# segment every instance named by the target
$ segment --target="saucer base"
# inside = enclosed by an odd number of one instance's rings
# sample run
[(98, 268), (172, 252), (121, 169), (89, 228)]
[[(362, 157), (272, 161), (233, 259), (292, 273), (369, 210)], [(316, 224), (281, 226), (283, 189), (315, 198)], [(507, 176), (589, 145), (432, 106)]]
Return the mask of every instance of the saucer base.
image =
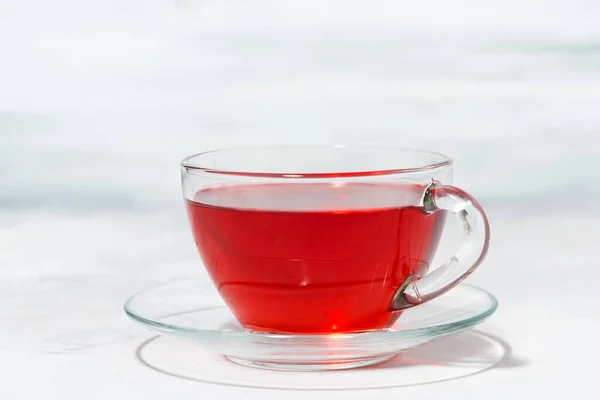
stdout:
[(340, 370), (365, 367), (381, 363), (387, 361), (396, 356), (396, 354), (378, 357), (371, 357), (362, 359), (340, 360), (325, 362), (305, 363), (301, 364), (297, 363), (285, 363), (258, 361), (243, 359), (235, 357), (226, 356), (227, 359), (238, 364), (250, 367), (272, 370), (285, 371), (293, 371), (297, 372), (308, 371), (306, 372), (315, 371)]
[[(323, 371), (322, 364), (319, 372), (292, 372), (281, 369), (282, 360), (276, 360), (277, 370), (251, 367), (233, 362), (210, 347), (200, 345), (192, 340), (182, 340), (178, 337), (170, 335), (155, 336), (140, 345), (136, 351), (137, 358), (142, 365), (153, 371), (167, 376), (190, 381), (248, 388), (301, 390), (305, 391), (318, 390), (357, 390), (402, 387), (459, 379), (483, 372), (497, 365), (503, 365), (504, 361), (511, 363), (510, 346), (493, 333), (496, 329), (485, 327), (474, 330), (469, 330), (405, 350), (388, 361), (361, 368)], [(256, 360), (260, 357), (247, 354), (243, 360)], [(273, 364), (273, 359), (265, 359), (269, 363)], [(300, 364), (292, 359), (288, 362)], [(228, 353), (235, 353), (230, 349)]]

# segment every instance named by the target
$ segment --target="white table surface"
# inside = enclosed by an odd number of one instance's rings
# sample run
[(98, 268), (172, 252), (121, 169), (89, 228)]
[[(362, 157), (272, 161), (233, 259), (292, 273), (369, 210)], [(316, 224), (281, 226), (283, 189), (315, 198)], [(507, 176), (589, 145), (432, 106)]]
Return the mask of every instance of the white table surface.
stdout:
[[(497, 399), (534, 397), (595, 399), (600, 388), (600, 325), (597, 256), (600, 236), (600, 73), (600, 6), (590, 1), (506, 1), (493, 3), (426, 1), (413, 4), (393, 2), (291, 1), (53, 1), (30, 0), (0, 3), (0, 343), (0, 399), (205, 398), (325, 398), (342, 393), (344, 398), (396, 398)], [(192, 241), (180, 198), (178, 160), (187, 154), (214, 147), (258, 143), (336, 143), (373, 142), (429, 148), (452, 155), (456, 160), (455, 183), (474, 194), (488, 211), (492, 228), (491, 250), (483, 266), (468, 281), (496, 294), (501, 308), (483, 327), (510, 346), (510, 354), (497, 366), (481, 374), (429, 385), (340, 392), (249, 389), (180, 379), (145, 368), (134, 355), (137, 348), (152, 335), (125, 318), (121, 305), (131, 293), (182, 277), (206, 279)]]

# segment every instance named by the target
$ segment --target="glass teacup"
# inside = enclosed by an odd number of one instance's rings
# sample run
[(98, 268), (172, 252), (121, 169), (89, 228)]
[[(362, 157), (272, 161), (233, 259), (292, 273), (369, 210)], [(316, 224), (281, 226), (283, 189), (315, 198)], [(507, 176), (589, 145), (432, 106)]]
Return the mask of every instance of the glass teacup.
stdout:
[[(420, 150), (366, 146), (317, 146), (313, 147), (272, 147), (238, 148), (205, 152), (187, 157), (182, 163), (183, 190), (194, 238), (205, 266), (224, 300), (242, 325), (251, 331), (303, 334), (354, 332), (385, 329), (395, 322), (404, 309), (418, 305), (446, 292), (466, 278), (481, 262), (486, 255), (489, 239), (489, 225), (484, 212), (476, 200), (462, 190), (452, 186), (452, 160), (444, 155)], [(457, 253), (436, 269), (430, 268), (448, 212), (455, 214), (464, 226), (464, 240)]]

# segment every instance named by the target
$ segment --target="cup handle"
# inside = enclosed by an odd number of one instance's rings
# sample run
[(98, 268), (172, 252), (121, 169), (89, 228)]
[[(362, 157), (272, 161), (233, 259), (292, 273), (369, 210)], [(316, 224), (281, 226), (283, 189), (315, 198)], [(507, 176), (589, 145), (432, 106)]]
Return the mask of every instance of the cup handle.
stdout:
[(440, 267), (420, 278), (416, 275), (409, 276), (398, 289), (392, 301), (391, 310), (396, 311), (406, 309), (426, 302), (448, 291), (457, 285), (474, 271), (486, 256), (488, 248), (490, 235), (489, 222), (482, 208), (476, 200), (467, 193), (455, 187), (442, 185), (437, 182), (432, 182), (426, 189), (423, 200), (423, 206), (427, 212), (448, 211), (456, 215), (462, 223), (464, 230), (463, 242), (457, 252)]

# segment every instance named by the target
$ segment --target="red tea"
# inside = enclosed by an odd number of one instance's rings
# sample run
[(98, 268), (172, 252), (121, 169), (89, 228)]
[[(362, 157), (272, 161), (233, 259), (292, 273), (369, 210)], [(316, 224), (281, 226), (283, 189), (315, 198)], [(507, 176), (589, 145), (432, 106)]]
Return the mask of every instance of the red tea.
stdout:
[(238, 319), (247, 328), (260, 331), (299, 333), (322, 333), (360, 331), (385, 328), (396, 320), (398, 313), (390, 313), (388, 308), (397, 289), (410, 274), (426, 274), (439, 241), (445, 218), (445, 212), (428, 213), (418, 206), (424, 186), (406, 184), (342, 183), (242, 184), (217, 186), (197, 192), (193, 201), (187, 201), (187, 207), (195, 240), (208, 271), (225, 301)]

